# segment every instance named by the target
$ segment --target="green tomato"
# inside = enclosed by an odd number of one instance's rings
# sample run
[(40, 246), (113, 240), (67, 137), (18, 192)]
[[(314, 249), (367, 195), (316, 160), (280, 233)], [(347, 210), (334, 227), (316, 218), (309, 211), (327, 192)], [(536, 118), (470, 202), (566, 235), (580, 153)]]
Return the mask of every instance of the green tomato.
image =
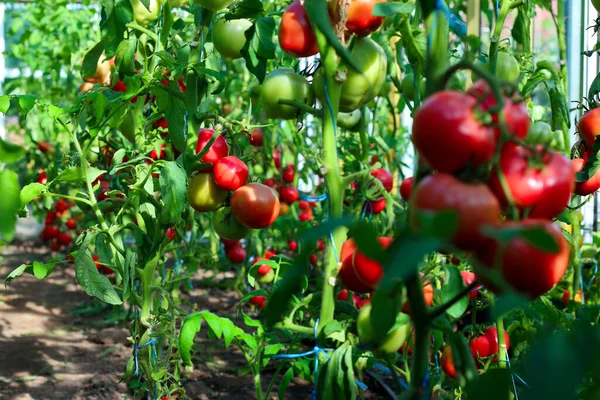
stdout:
[(597, 250), (597, 248), (593, 245), (588, 244), (584, 244), (581, 248), (581, 258), (596, 258)]
[(161, 4), (161, 0), (149, 0), (149, 8), (147, 8), (142, 4), (140, 0), (130, 0), (131, 5), (133, 10), (134, 18), (137, 23), (142, 26), (146, 26), (158, 19)]
[(351, 130), (353, 128), (358, 124), (361, 119), (361, 111), (358, 109), (348, 113), (339, 112), (337, 116), (337, 120), (338, 126), (342, 128)]
[[(401, 82), (401, 86), (402, 94), (406, 100), (412, 101), (416, 101), (416, 85), (414, 76), (413, 72), (405, 75)], [(424, 98), (426, 86), (426, 82), (423, 77), (418, 83), (419, 90), (420, 96), (420, 100)]]
[(200, 5), (206, 9), (213, 11), (217, 11), (223, 9), (227, 7), (233, 3), (233, 0), (194, 0), (195, 2), (196, 3)]
[[(359, 69), (359, 72), (351, 68), (347, 68), (346, 79), (342, 84), (341, 89), (339, 110), (342, 112), (350, 112), (359, 108), (373, 100), (381, 90), (386, 77), (387, 69), (387, 58), (382, 48), (370, 38), (366, 37), (358, 40), (354, 45), (350, 54)], [(323, 105), (327, 103), (325, 98), (323, 69), (321, 68), (314, 74), (313, 87), (315, 93)]]
[(269, 272), (263, 275), (257, 274), (256, 279), (259, 283), (264, 284), (269, 284), (273, 282), (275, 275), (274, 271), (272, 268)]
[(297, 117), (299, 110), (296, 106), (279, 104), (279, 100), (287, 100), (303, 102), (307, 104), (311, 103), (312, 98), (312, 94), (310, 86), (305, 78), (288, 68), (279, 68), (267, 75), (260, 88), (260, 100), (266, 114), (269, 118), (280, 119), (292, 119)]
[(264, 173), (264, 169), (262, 165), (261, 164), (257, 164), (252, 167), (254, 175), (261, 175)]
[(242, 57), (241, 50), (244, 46), (246, 42), (245, 31), (251, 27), (252, 23), (246, 19), (238, 19), (229, 21), (225, 21), (225, 19), (220, 19), (214, 25), (212, 33), (212, 38), (215, 49), (227, 60), (237, 59)]
[[(406, 341), (410, 332), (410, 319), (408, 315), (400, 312), (396, 318), (395, 324), (390, 330), (382, 342), (377, 343), (377, 348), (372, 352), (375, 354), (392, 354), (398, 351), (398, 350)], [(373, 337), (372, 322), (370, 316), (372, 305), (367, 303), (360, 311), (357, 318), (357, 329), (359, 338), (362, 343), (369, 343), (373, 342)]]
[(388, 97), (388, 96), (390, 93), (392, 88), (392, 84), (390, 80), (389, 79), (385, 79), (383, 84), (377, 96), (382, 97)]
[(551, 127), (548, 123), (541, 121), (535, 121), (531, 126), (529, 131), (526, 137), (525, 136), (525, 141), (530, 144), (537, 144), (550, 145), (554, 140), (554, 135)]
[(225, 201), (229, 193), (228, 191), (219, 188), (214, 181), (212, 173), (200, 173), (189, 180), (187, 191), (187, 198), (190, 206), (199, 212), (206, 212), (215, 210)]
[(505, 81), (510, 82), (514, 82), (518, 80), (520, 75), (520, 67), (519, 63), (516, 58), (509, 54), (505, 52), (498, 52), (497, 56), (496, 71), (496, 76)]
[(214, 212), (212, 220), (214, 229), (219, 237), (230, 240), (239, 240), (244, 238), (250, 233), (250, 229), (245, 227), (239, 223), (231, 212), (230, 207), (221, 207)]

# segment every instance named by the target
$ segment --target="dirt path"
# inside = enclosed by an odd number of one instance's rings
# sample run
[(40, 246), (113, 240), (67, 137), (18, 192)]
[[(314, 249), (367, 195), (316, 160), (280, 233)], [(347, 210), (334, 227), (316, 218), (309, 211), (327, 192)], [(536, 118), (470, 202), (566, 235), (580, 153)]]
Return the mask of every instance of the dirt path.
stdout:
[[(6, 275), (21, 264), (37, 260), (44, 261), (52, 257), (40, 243), (32, 241), (16, 244), (5, 248), (0, 263), (0, 377), (0, 399), (20, 400), (33, 399), (131, 399), (133, 393), (118, 379), (131, 353), (131, 347), (127, 345), (128, 330), (123, 326), (107, 326), (107, 316), (80, 316), (74, 310), (97, 305), (77, 285), (72, 266), (60, 265), (44, 281), (27, 274), (13, 280), (8, 289), (2, 284)], [(220, 344), (203, 339), (197, 360), (200, 364), (187, 378), (185, 385), (187, 395), (192, 399), (255, 399), (252, 376), (237, 374), (246, 365), (243, 356), (233, 348), (226, 349)], [(194, 290), (191, 294), (191, 302), (220, 315), (233, 315), (238, 299), (236, 295), (212, 288)], [(311, 384), (296, 379), (290, 386), (285, 398), (302, 400), (310, 398)], [(268, 372), (265, 377), (264, 388), (268, 385)]]

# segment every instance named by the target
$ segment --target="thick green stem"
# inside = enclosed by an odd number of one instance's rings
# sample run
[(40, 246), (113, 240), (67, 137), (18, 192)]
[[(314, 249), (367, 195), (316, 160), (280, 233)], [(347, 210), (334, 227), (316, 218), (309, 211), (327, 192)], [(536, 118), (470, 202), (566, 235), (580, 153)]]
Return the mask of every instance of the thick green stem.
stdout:
[(263, 400), (262, 386), (260, 378), (260, 372), (262, 360), (263, 347), (264, 343), (264, 336), (259, 337), (259, 344), (256, 351), (255, 363), (254, 374), (254, 380), (256, 392), (257, 400)]
[(498, 340), (498, 354), (499, 364), (500, 368), (507, 368), (509, 359), (508, 358), (507, 348), (504, 336), (505, 331), (502, 317), (499, 317), (496, 321), (496, 325)]
[[(321, 60), (324, 71), (326, 101), (324, 106), (323, 125), (323, 153), (325, 173), (325, 181), (328, 189), (329, 203), (329, 219), (335, 219), (341, 218), (343, 209), (343, 179), (339, 168), (337, 151), (336, 124), (341, 88), (341, 83), (336, 79), (338, 68), (338, 58), (323, 34), (317, 30), (318, 45), (321, 50)], [(340, 227), (333, 231), (333, 243), (328, 248), (327, 258), (325, 263), (319, 329), (319, 336), (322, 331), (323, 327), (334, 318), (335, 300), (335, 281), (338, 271), (339, 250), (346, 235), (346, 228)]]
[(489, 69), (492, 74), (495, 74), (497, 59), (498, 48), (501, 37), (501, 33), (506, 19), (511, 9), (511, 4), (512, 2), (508, 0), (504, 0), (501, 5), (499, 12), (490, 42), (489, 52), (488, 57), (489, 57), (488, 61)]

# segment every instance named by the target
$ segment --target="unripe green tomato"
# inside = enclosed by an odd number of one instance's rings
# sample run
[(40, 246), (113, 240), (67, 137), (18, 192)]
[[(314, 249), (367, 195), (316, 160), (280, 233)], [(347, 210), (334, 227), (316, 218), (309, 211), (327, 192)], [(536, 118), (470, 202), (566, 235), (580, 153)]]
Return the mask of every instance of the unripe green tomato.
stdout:
[(190, 206), (199, 212), (206, 212), (216, 210), (226, 199), (229, 192), (218, 187), (214, 181), (212, 173), (200, 173), (189, 180), (187, 191), (187, 198)]
[(356, 126), (360, 122), (361, 116), (361, 111), (358, 109), (348, 113), (339, 112), (337, 116), (337, 122), (339, 127), (350, 130)]
[(267, 274), (261, 275), (257, 274), (256, 279), (259, 283), (264, 284), (269, 284), (273, 282), (275, 275), (274, 271), (272, 268)]
[(264, 169), (262, 165), (261, 164), (257, 164), (252, 167), (254, 175), (261, 175), (264, 173)]
[[(368, 37), (357, 40), (350, 54), (360, 71), (347, 67), (346, 79), (342, 84), (341, 89), (339, 110), (342, 112), (350, 112), (359, 108), (373, 100), (381, 90), (387, 74), (387, 58), (384, 51), (378, 44)], [(325, 86), (323, 73), (323, 69), (321, 68), (314, 74), (313, 89), (320, 100), (322, 104), (326, 104), (325, 94), (324, 90)]]
[(530, 127), (529, 131), (525, 139), (526, 142), (532, 144), (537, 144), (550, 145), (555, 139), (554, 137), (555, 135), (551, 127), (548, 123), (541, 121), (535, 121)]
[(157, 20), (160, 12), (161, 1), (157, 0), (149, 0), (149, 10), (142, 4), (140, 0), (130, 0), (131, 5), (133, 10), (134, 18), (137, 23), (142, 26), (146, 26), (153, 22)]
[(223, 9), (227, 7), (233, 3), (233, 0), (194, 0), (195, 2), (196, 3), (209, 10), (213, 11), (217, 11)]
[(594, 258), (596, 257), (597, 249), (595, 246), (589, 244), (585, 244), (581, 246), (581, 258)]
[(214, 229), (219, 237), (230, 240), (239, 240), (244, 238), (250, 233), (250, 229), (240, 224), (233, 215), (229, 207), (221, 207), (214, 212), (212, 220)]
[(383, 84), (377, 96), (382, 97), (387, 97), (391, 91), (392, 87), (392, 84), (390, 80), (386, 79), (385, 79)]
[(279, 100), (285, 100), (298, 101), (310, 104), (312, 100), (312, 94), (310, 86), (306, 79), (289, 68), (279, 68), (267, 75), (260, 88), (260, 100), (266, 114), (269, 118), (280, 119), (292, 119), (297, 117), (299, 110), (296, 106), (279, 104)]
[(514, 82), (518, 80), (520, 75), (520, 67), (519, 63), (516, 58), (509, 54), (505, 52), (498, 52), (497, 56), (496, 71), (496, 76), (505, 81), (510, 82)]
[[(391, 354), (397, 352), (406, 341), (410, 332), (410, 319), (408, 315), (400, 312), (396, 318), (395, 328), (391, 330), (373, 352), (376, 356), (377, 353), (384, 354)], [(357, 329), (359, 338), (362, 343), (366, 344), (373, 341), (373, 334), (370, 315), (372, 307), (372, 304), (366, 304), (360, 311), (357, 318)]]
[[(417, 84), (415, 82), (414, 73), (410, 73), (405, 75), (401, 82), (401, 86), (402, 94), (406, 100), (412, 101), (416, 101), (416, 88)], [(424, 99), (423, 98), (425, 94), (426, 84), (425, 78), (421, 78), (418, 83), (419, 91), (420, 95), (420, 99)]]
[(212, 38), (215, 49), (227, 60), (237, 59), (242, 57), (241, 50), (244, 46), (246, 42), (245, 31), (251, 27), (252, 23), (246, 19), (239, 19), (227, 21), (224, 19), (220, 19), (214, 25), (212, 33)]

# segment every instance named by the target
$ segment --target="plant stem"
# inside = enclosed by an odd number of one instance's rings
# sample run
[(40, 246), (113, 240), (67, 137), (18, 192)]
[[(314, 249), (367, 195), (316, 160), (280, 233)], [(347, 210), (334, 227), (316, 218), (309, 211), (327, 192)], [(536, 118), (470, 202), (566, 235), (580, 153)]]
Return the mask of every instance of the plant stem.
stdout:
[(502, 317), (498, 317), (496, 321), (496, 326), (498, 341), (498, 359), (501, 360), (499, 363), (500, 368), (507, 368), (509, 359), (508, 360), (508, 355), (504, 335), (505, 331)]
[(423, 293), (423, 289), (418, 274), (416, 273), (407, 279), (407, 288), (408, 300), (413, 318), (415, 338), (415, 348), (412, 367), (410, 384), (414, 399), (421, 398), (421, 387), (428, 364), (429, 354), (428, 350), (430, 329), (428, 323), (428, 312)]
[(498, 47), (500, 40), (501, 33), (506, 19), (511, 9), (511, 1), (507, 0), (503, 0), (496, 21), (490, 43), (488, 58), (489, 71), (493, 74), (495, 74), (497, 59)]
[(288, 330), (303, 334), (309, 335), (313, 335), (313, 328), (307, 327), (302, 326), (294, 323), (288, 319), (284, 319), (284, 321), (275, 324), (273, 328), (284, 330)]
[(254, 375), (254, 381), (256, 390), (257, 400), (263, 400), (262, 387), (260, 376), (261, 362), (261, 358), (263, 350), (264, 340), (264, 335), (260, 335), (259, 342), (256, 352), (255, 362)]

